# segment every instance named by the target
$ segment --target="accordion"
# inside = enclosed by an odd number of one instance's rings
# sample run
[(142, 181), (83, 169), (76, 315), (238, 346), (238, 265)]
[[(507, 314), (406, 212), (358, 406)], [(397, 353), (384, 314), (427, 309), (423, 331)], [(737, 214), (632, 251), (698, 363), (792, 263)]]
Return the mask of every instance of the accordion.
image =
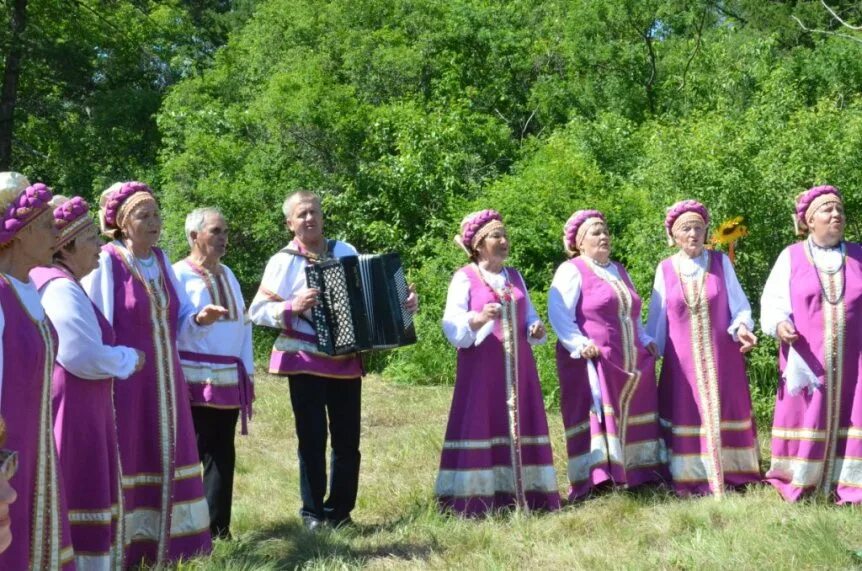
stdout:
[(306, 268), (307, 286), (319, 290), (318, 304), (312, 309), (313, 323), (316, 331), (318, 351), (330, 355), (337, 355), (362, 351), (393, 348), (416, 343), (416, 335), (412, 314), (403, 308), (409, 292), (400, 258), (396, 252), (379, 255), (348, 256), (310, 264)]

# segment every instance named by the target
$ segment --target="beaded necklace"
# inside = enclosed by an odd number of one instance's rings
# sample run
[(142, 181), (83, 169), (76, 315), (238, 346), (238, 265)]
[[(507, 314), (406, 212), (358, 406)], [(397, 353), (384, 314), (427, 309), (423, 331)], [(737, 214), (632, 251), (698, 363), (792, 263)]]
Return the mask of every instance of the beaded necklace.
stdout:
[(836, 274), (844, 268), (846, 260), (846, 249), (843, 241), (839, 245), (841, 260), (837, 267), (830, 269), (822, 268), (817, 262), (814, 256), (813, 248), (816, 247), (824, 251), (828, 251), (828, 249), (819, 247), (813, 244), (810, 237), (806, 242), (806, 252), (810, 261), (818, 273), (818, 279), (823, 299), (828, 303), (832, 305), (837, 305), (844, 297), (846, 286), (846, 279), (841, 279), (841, 286), (839, 292), (834, 296), (830, 296), (826, 286), (825, 281), (831, 281), (831, 276)]
[(484, 275), (484, 272), (478, 264), (474, 264), (477, 274), (482, 282), (491, 292), (494, 298), (497, 303), (510, 303), (513, 299), (513, 286), (509, 279), (508, 273), (505, 267), (502, 269), (501, 274), (504, 278), (504, 286), (498, 290), (489, 284)]
[[(672, 259), (674, 269), (680, 282), (684, 302), (690, 310), (695, 310), (700, 306), (705, 288), (706, 277), (708, 272), (705, 270), (701, 271), (699, 276), (693, 287), (694, 293), (690, 295), (686, 286), (686, 278), (691, 278), (698, 272), (696, 271), (689, 273), (683, 273), (681, 269), (681, 259), (682, 253), (677, 253)], [(710, 254), (708, 250), (704, 250), (700, 256), (705, 256), (706, 267), (709, 268), (710, 258)]]
[(610, 267), (612, 263), (610, 259), (604, 262), (601, 262), (594, 258), (584, 255), (582, 256), (587, 259), (591, 264), (597, 267), (604, 269)]

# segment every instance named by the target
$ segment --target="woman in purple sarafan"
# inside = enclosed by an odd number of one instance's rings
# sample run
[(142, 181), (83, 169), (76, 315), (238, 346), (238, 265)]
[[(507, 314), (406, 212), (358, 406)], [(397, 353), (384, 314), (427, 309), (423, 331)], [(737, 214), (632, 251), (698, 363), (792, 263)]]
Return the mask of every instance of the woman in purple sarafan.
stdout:
[(204, 496), (200, 462), (196, 447), (188, 390), (180, 364), (177, 343), (178, 332), (205, 333), (205, 328), (227, 312), (222, 306), (207, 305), (199, 311), (190, 303), (184, 289), (180, 285), (165, 254), (156, 247), (161, 231), (161, 220), (158, 206), (150, 188), (142, 182), (116, 183), (103, 193), (100, 202), (100, 217), (103, 233), (114, 240), (101, 249), (98, 268), (80, 280), (87, 294), (114, 329), (117, 343), (142, 351), (145, 356), (144, 366), (125, 380), (115, 384), (114, 391), (124, 496), (126, 539), (130, 542), (125, 553), (125, 564), (132, 567), (146, 561), (157, 565), (211, 551), (208, 508)]
[(3, 341), (0, 356), (0, 414), (7, 423), (8, 448), (18, 452), (20, 461), (17, 471), (9, 482), (17, 492), (19, 499), (10, 509), (12, 544), (0, 557), (0, 569), (71, 569), (75, 566), (53, 433), (52, 412), (52, 378), (57, 348), (57, 335), (40, 302), (39, 294), (28, 274), (35, 266), (51, 264), (57, 233), (49, 203), (52, 197), (50, 190), (42, 183), (31, 184), (19, 173), (0, 172), (0, 312), (0, 335)]
[(660, 422), (668, 453), (669, 467), (673, 489), (679, 495), (712, 495), (717, 499), (723, 498), (725, 490), (760, 481), (758, 446), (743, 353), (750, 351), (756, 344), (750, 306), (727, 255), (703, 247), (710, 218), (707, 209), (697, 201), (685, 200), (675, 204), (668, 210), (665, 225), (669, 245), (676, 245), (680, 251), (661, 262), (656, 271), (646, 331), (654, 340), (663, 359), (659, 385), (659, 404)]
[(500, 216), (495, 210), (485, 210), (468, 215), (461, 223), (461, 233), (455, 240), (467, 253), (472, 262), (456, 272), (450, 285), (443, 320), (443, 330), (448, 340), (458, 348), (456, 381), (435, 490), (440, 506), (460, 515), (479, 516), (504, 508), (523, 510), (554, 510), (561, 507), (540, 384), (531, 345), (546, 341), (546, 332), (529, 298), (524, 280), (517, 270), (503, 265), (509, 253), (509, 240)]
[(569, 499), (573, 501), (586, 495), (597, 486), (607, 484), (627, 488), (662, 480), (665, 474), (665, 448), (659, 435), (654, 367), (655, 346), (640, 324), (641, 301), (624, 267), (611, 259), (611, 241), (604, 215), (596, 210), (581, 210), (572, 214), (565, 225), (563, 236), (564, 248), (571, 258), (557, 269), (549, 293), (549, 319), (558, 337), (556, 356), (561, 392), (561, 405), (568, 455)]
[(844, 241), (845, 217), (841, 193), (833, 186), (816, 186), (799, 195), (796, 201), (795, 219), (797, 231), (805, 239), (784, 249), (778, 258), (766, 283), (761, 301), (762, 330), (780, 340), (779, 361), (781, 375), (778, 388), (772, 434), (772, 459), (766, 478), (787, 501), (795, 501), (807, 493), (818, 493), (839, 503), (862, 503), (862, 366), (862, 246)]
[(113, 399), (113, 378), (123, 380), (143, 365), (143, 353), (128, 347), (114, 346), (114, 330), (80, 286), (79, 280), (97, 267), (102, 243), (86, 202), (80, 196), (69, 199), (55, 195), (52, 201), (55, 225), (59, 232), (52, 265), (35, 268), (30, 275), (39, 291), (43, 306), (58, 334), (58, 352), (53, 374), (53, 396), (54, 434), (67, 501), (72, 540), (78, 569), (96, 570), (123, 569), (124, 532), (119, 454)]

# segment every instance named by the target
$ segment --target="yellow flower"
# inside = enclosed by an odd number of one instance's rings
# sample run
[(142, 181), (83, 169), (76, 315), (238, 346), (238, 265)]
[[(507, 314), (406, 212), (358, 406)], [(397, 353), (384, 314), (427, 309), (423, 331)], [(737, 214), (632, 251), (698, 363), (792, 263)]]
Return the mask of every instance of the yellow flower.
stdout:
[(738, 216), (722, 222), (713, 234), (711, 238), (712, 243), (718, 245), (728, 245), (738, 240), (743, 237), (748, 235), (748, 229), (743, 223), (743, 217)]

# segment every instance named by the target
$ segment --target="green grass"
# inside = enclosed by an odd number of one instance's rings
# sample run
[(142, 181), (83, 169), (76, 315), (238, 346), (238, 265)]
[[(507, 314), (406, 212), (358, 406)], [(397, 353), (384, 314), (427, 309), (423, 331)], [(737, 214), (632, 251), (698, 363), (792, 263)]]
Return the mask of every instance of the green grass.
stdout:
[[(392, 384), (373, 376), (363, 381), (362, 460), (359, 501), (353, 515), (357, 525), (350, 529), (310, 534), (303, 530), (298, 515), (299, 502), (295, 436), (287, 386), (283, 379), (259, 375), (255, 413), (248, 437), (238, 437), (238, 461), (233, 520), (234, 540), (217, 542), (213, 556), (181, 564), (181, 569), (346, 569), (362, 567), (381, 569), (450, 568), (483, 569), (537, 568), (788, 569), (828, 569), (862, 567), (862, 509), (812, 501), (788, 506), (770, 487), (758, 486), (720, 502), (707, 498), (680, 501), (663, 490), (608, 492), (552, 514), (526, 516), (516, 513), (472, 521), (440, 515), (435, 508), (433, 488), (452, 387), (423, 387)], [(549, 417), (561, 492), (565, 492), (564, 443), (558, 410), (550, 410)], [(760, 427), (761, 439), (768, 435), (768, 427)]]

